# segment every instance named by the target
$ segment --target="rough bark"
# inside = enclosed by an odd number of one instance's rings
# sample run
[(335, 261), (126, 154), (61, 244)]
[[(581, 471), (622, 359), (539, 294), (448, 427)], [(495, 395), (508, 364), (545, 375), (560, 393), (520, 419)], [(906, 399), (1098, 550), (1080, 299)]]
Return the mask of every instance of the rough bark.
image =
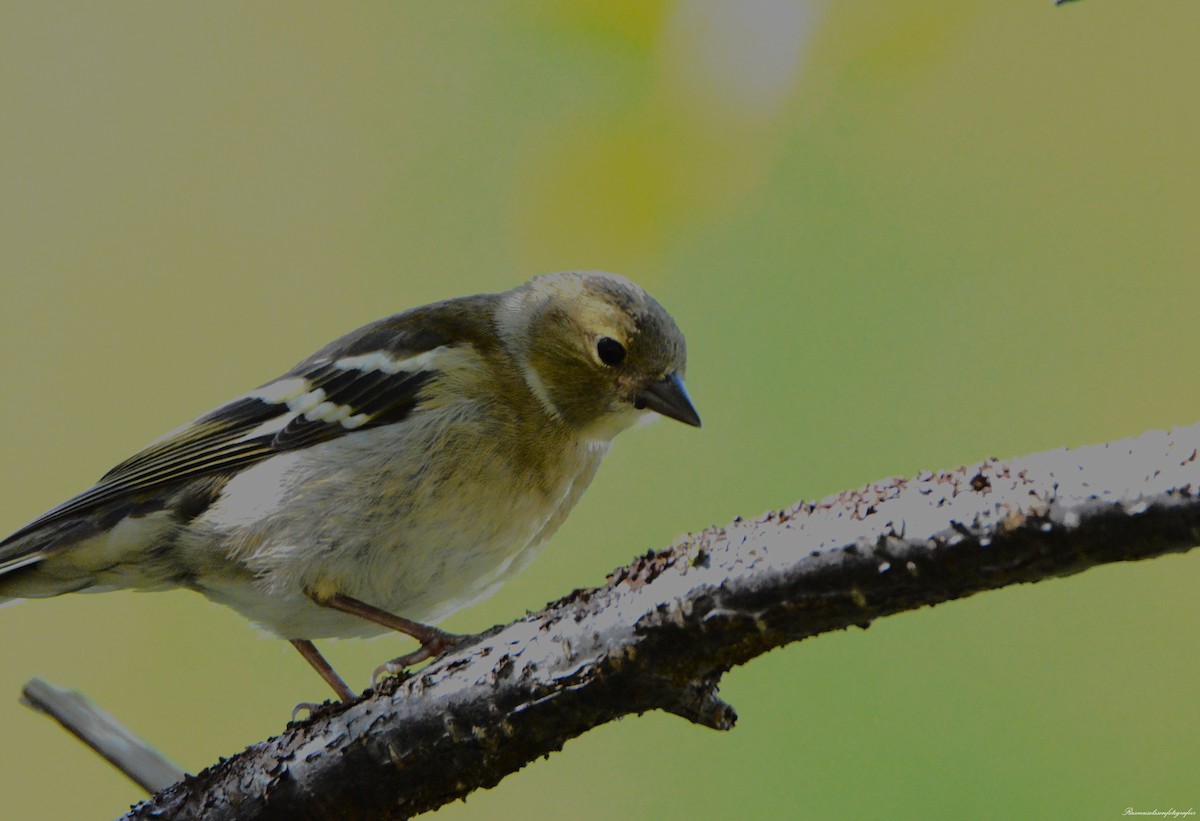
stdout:
[(1199, 425), (1076, 450), (1058, 450), (1006, 462), (993, 459), (957, 470), (879, 481), (859, 490), (703, 531), (618, 570), (598, 589), (580, 590), (512, 624), (495, 628), (404, 681), (391, 680), (351, 705), (336, 705), (156, 795), (130, 812), (128, 819), (372, 819), (409, 817), (488, 786), (593, 727), (624, 715), (662, 708), (710, 728), (729, 729), (736, 714), (715, 695), (722, 673), (775, 647), (828, 631), (867, 625), (879, 617), (1012, 584), (1074, 574), (1100, 564), (1185, 551), (1200, 541), (1200, 429)]

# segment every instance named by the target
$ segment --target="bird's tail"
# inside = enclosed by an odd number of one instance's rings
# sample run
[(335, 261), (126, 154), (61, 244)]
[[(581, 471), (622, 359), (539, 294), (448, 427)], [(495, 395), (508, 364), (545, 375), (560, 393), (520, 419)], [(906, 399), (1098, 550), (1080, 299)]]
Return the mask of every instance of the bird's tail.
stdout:
[(51, 526), (23, 535), (19, 532), (0, 543), (0, 604), (13, 599), (50, 597), (80, 589), (79, 580), (72, 578), (62, 578), (59, 573), (43, 572), (41, 566), (62, 542), (65, 528)]

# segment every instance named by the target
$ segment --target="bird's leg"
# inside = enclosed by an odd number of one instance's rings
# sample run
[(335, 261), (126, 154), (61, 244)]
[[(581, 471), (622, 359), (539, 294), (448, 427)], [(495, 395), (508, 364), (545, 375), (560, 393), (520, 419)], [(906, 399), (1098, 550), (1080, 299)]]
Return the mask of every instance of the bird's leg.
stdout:
[(351, 614), (415, 638), (422, 644), (418, 650), (385, 663), (376, 669), (372, 677), (372, 687), (382, 675), (395, 675), (404, 671), (407, 667), (437, 656), (461, 644), (464, 637), (407, 619), (340, 593), (322, 597), (310, 592), (309, 596), (317, 604)]
[(323, 657), (311, 641), (294, 639), (289, 642), (299, 651), (302, 656), (331, 687), (342, 701), (349, 702), (355, 699), (355, 694), (341, 677)]

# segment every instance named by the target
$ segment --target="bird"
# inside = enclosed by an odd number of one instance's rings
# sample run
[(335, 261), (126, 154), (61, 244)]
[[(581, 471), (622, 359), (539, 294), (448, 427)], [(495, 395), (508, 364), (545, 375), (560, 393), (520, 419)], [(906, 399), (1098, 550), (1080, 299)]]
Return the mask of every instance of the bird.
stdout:
[(395, 629), (418, 640), (420, 649), (384, 664), (375, 672), (394, 674), (460, 645), (462, 638), (433, 626), (449, 615), (488, 596), (532, 559), (578, 502), (616, 435), (640, 422), (663, 416), (698, 428), (702, 422), (683, 382), (687, 358), (685, 338), (666, 308), (624, 276), (598, 271), (568, 271), (538, 276), (508, 291), (447, 299), (374, 321), (331, 342), (283, 374), (170, 432), (108, 471), (95, 485), (42, 514), (0, 541), (0, 600), (45, 598), (73, 592), (190, 589), (231, 608), (270, 633), (289, 641), (344, 702), (357, 696), (312, 643), (317, 639), (372, 636)]

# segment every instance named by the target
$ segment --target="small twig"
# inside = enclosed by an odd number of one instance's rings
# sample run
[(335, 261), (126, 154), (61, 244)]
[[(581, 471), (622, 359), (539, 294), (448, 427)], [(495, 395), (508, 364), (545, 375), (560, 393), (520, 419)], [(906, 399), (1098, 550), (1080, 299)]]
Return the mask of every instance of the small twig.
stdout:
[(125, 728), (114, 718), (77, 692), (59, 688), (35, 677), (23, 687), (20, 701), (27, 707), (48, 716), (149, 793), (153, 794), (182, 780), (186, 773)]

